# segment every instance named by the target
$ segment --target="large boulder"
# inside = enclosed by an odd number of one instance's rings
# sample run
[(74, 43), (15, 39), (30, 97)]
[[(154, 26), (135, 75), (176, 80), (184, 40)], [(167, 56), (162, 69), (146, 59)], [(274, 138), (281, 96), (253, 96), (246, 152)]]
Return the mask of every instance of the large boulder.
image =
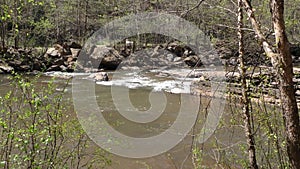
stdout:
[(89, 67), (101, 69), (113, 70), (117, 68), (124, 58), (124, 57), (120, 55), (118, 51), (113, 48), (102, 45), (94, 45), (88, 52), (87, 59), (84, 64), (84, 67)]
[(53, 47), (49, 48), (48, 49), (46, 52), (46, 57), (58, 58), (59, 57), (67, 55), (72, 55), (70, 47), (66, 44), (61, 45), (59, 44), (54, 44)]

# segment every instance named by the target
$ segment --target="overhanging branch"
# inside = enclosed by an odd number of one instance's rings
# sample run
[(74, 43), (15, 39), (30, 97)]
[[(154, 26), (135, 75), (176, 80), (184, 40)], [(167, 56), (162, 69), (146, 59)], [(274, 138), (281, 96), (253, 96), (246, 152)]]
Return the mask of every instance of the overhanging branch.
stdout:
[(275, 54), (272, 49), (271, 45), (268, 42), (266, 38), (262, 32), (260, 25), (257, 21), (255, 17), (253, 9), (249, 1), (250, 0), (242, 0), (243, 2), (244, 7), (249, 19), (250, 19), (251, 23), (256, 34), (258, 38), (258, 39), (262, 44), (263, 48), (265, 52), (268, 57), (273, 58)]

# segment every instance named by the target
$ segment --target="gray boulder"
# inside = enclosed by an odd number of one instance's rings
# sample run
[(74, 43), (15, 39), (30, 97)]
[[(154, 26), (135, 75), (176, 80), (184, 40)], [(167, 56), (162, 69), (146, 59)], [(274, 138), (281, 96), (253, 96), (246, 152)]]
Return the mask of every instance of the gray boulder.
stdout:
[(48, 51), (47, 49), (45, 57), (56, 57), (54, 58), (59, 57), (61, 56), (61, 52), (60, 54), (59, 51), (54, 48), (48, 48)]
[[(124, 57), (120, 55), (118, 51), (113, 48), (102, 45), (94, 45), (90, 50), (88, 53), (87, 59), (85, 64), (84, 65), (85, 67), (89, 67), (92, 66), (93, 68), (104, 69), (113, 70), (117, 68), (124, 58)], [(91, 64), (91, 65), (88, 64), (92, 63)]]

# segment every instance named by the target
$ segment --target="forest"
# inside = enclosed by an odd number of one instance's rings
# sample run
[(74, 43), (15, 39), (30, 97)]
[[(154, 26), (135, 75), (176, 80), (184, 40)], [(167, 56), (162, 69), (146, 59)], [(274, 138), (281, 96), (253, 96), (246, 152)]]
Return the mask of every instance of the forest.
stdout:
[[(106, 151), (98, 147), (84, 131), (76, 118), (74, 107), (63, 98), (69, 97), (68, 92), (74, 73), (81, 71), (90, 75), (86, 78), (96, 81), (113, 81), (112, 77), (122, 64), (124, 70), (132, 70), (142, 67), (146, 70), (157, 69), (173, 65), (177, 68), (194, 71), (194, 75), (179, 75), (181, 79), (192, 78), (193, 94), (213, 98), (213, 91), (205, 92), (215, 81), (201, 72), (204, 66), (213, 67), (218, 63), (224, 66), (226, 90), (224, 98), (227, 102), (224, 112), (226, 119), (220, 122), (215, 132), (216, 135), (225, 128), (230, 129), (236, 126), (242, 128), (241, 143), (233, 141), (235, 136), (230, 137), (232, 144), (226, 145), (216, 136), (212, 136), (209, 143), (196, 144), (194, 132), (200, 133), (199, 126), (203, 125), (197, 115), (197, 120), (190, 132), (191, 144), (186, 157), (178, 159), (169, 154), (167, 158), (174, 168), (247, 168), (256, 169), (261, 168), (300, 169), (300, 124), (299, 120), (300, 92), (300, 0), (117, 0), (0, 0), (0, 98), (1, 102), (0, 121), (0, 166), (6, 169), (13, 168), (91, 168), (110, 168), (118, 157), (113, 157)], [(198, 45), (190, 46), (176, 38), (156, 33), (140, 33), (114, 43), (89, 46), (102, 28), (109, 23), (127, 16), (138, 15), (147, 12), (167, 14), (181, 18), (196, 26), (210, 42), (214, 55), (197, 53)], [(54, 72), (66, 73), (57, 78), (64, 79), (56, 85), (56, 79), (52, 79), (45, 85), (42, 78)], [(138, 162), (147, 168), (157, 168), (147, 160)], [(158, 78), (174, 76), (161, 71)], [(180, 28), (185, 21), (169, 27)], [(79, 58), (84, 56), (89, 56), (87, 61)], [(155, 57), (149, 61), (147, 57)]]

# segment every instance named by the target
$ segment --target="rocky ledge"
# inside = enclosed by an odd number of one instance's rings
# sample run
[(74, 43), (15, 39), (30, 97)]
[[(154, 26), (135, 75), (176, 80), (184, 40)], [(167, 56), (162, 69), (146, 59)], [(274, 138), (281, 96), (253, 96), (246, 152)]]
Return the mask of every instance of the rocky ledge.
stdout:
[(70, 72), (74, 71), (76, 61), (79, 53), (81, 49), (80, 45), (74, 42), (69, 43), (65, 43), (61, 45), (57, 44), (53, 45), (53, 47), (46, 49), (41, 49), (37, 48), (33, 49), (17, 49), (13, 48), (3, 49), (0, 53), (0, 73), (10, 73), (14, 71), (19, 72), (33, 72), (40, 71), (44, 72), (51, 71), (61, 71)]
[[(277, 80), (276, 75), (272, 67), (259, 66), (248, 71), (246, 77), (248, 84), (248, 89), (250, 96), (253, 101), (280, 105), (280, 95), (279, 86)], [(240, 74), (236, 71), (232, 70), (233, 71), (221, 72), (214, 72), (209, 75), (201, 74), (198, 79), (198, 80), (193, 82), (192, 87), (192, 93), (196, 95), (200, 95), (212, 97), (215, 92), (216, 91), (212, 91), (212, 83), (223, 83), (225, 87), (222, 92), (226, 93), (226, 98), (233, 99), (237, 100), (231, 103), (239, 103), (241, 98), (242, 93), (241, 84), (241, 78)], [(293, 79), (295, 86), (297, 103), (300, 109), (300, 68), (294, 67), (294, 79)], [(223, 78), (215, 78), (219, 76)]]
[[(237, 61), (236, 52), (233, 50), (229, 50), (223, 47), (217, 46), (215, 50), (207, 49), (201, 53), (197, 54), (188, 46), (184, 45), (176, 41), (146, 48), (142, 48), (134, 52), (132, 51), (125, 51), (122, 47), (118, 50), (112, 47), (101, 45), (94, 45), (83, 50), (81, 45), (75, 42), (67, 42), (60, 44), (56, 44), (49, 48), (45, 49), (16, 49), (12, 48), (6, 49), (0, 49), (0, 73), (9, 73), (13, 71), (24, 72), (28, 72), (41, 71), (46, 72), (53, 71), (72, 72), (76, 69), (80, 70), (96, 72), (101, 69), (108, 70), (114, 70), (119, 68), (126, 69), (148, 68), (149, 69), (165, 66), (182, 68), (187, 67), (209, 67), (218, 65), (235, 66), (237, 65)], [(250, 54), (246, 56), (247, 65), (252, 66), (270, 66), (268, 60), (255, 60), (252, 58), (260, 58)], [(291, 48), (292, 55), (295, 63), (300, 63), (300, 45), (292, 45)], [(80, 55), (80, 62), (76, 62)]]

